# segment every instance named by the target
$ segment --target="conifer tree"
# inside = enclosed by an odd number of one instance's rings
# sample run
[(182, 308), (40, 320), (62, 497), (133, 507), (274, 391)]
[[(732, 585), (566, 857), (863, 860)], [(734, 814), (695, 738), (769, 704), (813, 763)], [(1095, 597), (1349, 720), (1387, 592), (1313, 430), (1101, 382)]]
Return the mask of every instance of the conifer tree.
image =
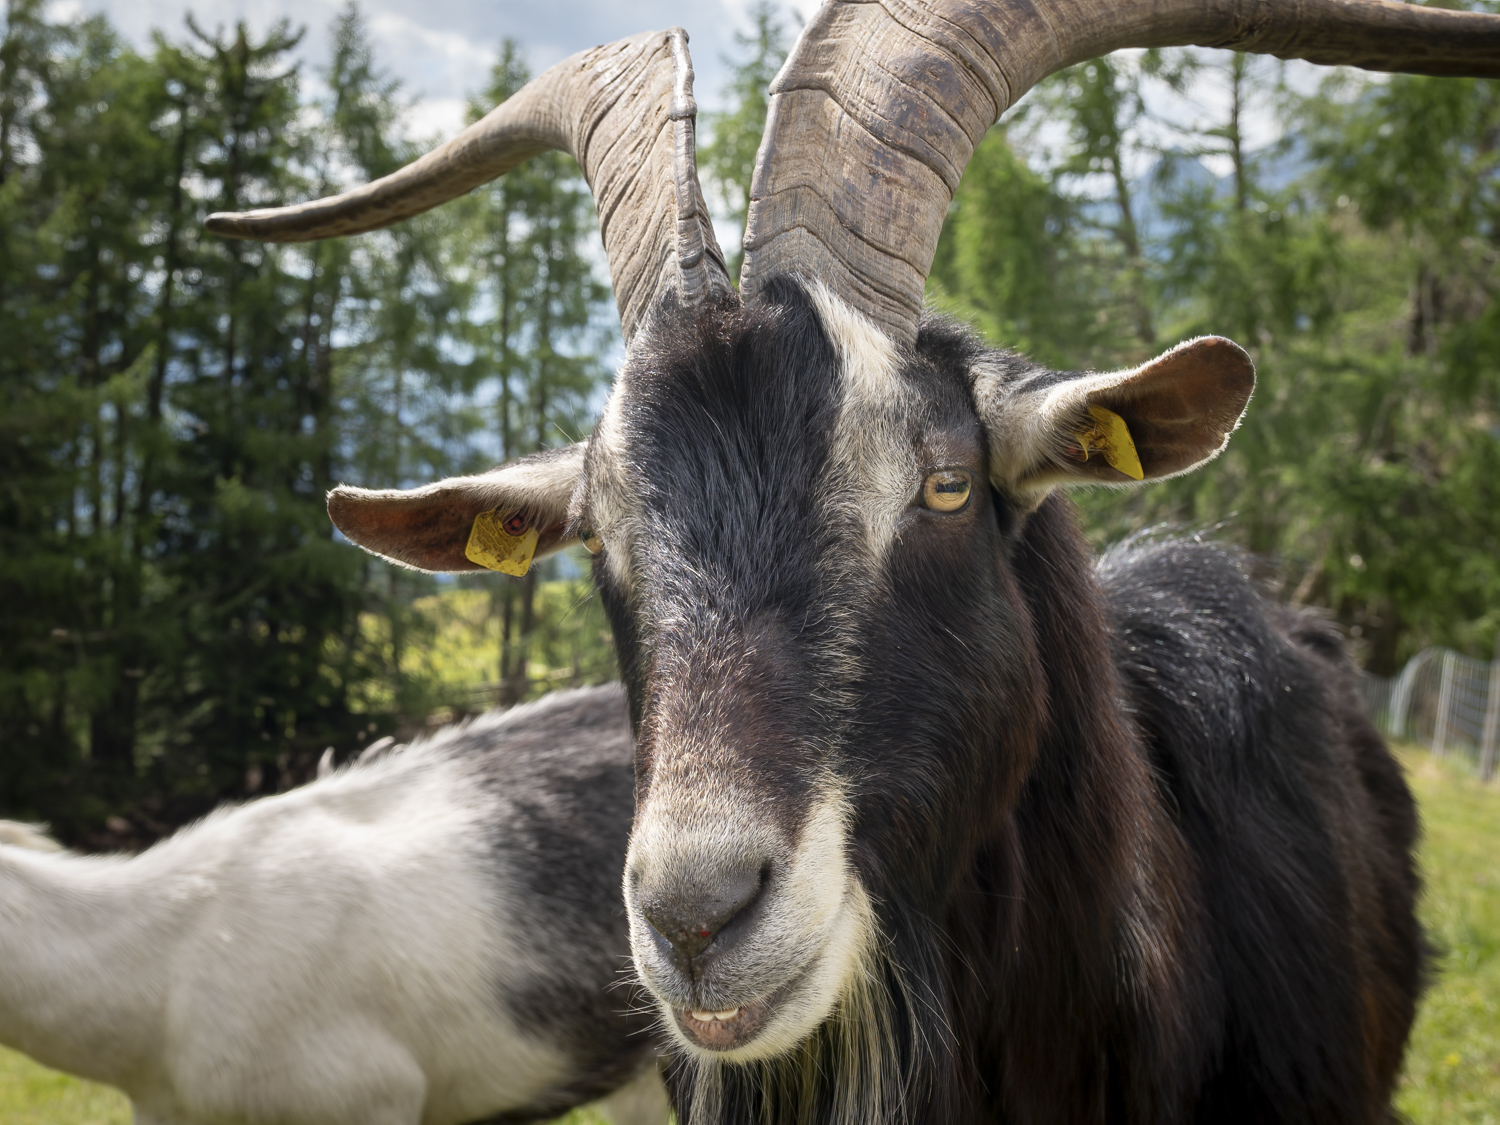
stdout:
[[(219, 801), (295, 783), (328, 744), (347, 754), (378, 733), (473, 699), (440, 696), (428, 649), (438, 627), (428, 599), (473, 586), (490, 591), (489, 701), (524, 699), (555, 683), (605, 677), (612, 663), (602, 620), (571, 585), (547, 581), (578, 562), (545, 563), (523, 582), (488, 574), (448, 583), (396, 569), (335, 540), (322, 505), (332, 483), (405, 487), (577, 439), (601, 403), (612, 311), (597, 276), (593, 206), (574, 164), (545, 155), (446, 208), (359, 238), (288, 247), (226, 242), (201, 231), (207, 211), (290, 202), (381, 176), (410, 158), (400, 90), (375, 61), (358, 8), (346, 7), (335, 24), (325, 99), (310, 104), (288, 59), (294, 32), (189, 29), (133, 52), (100, 19), (54, 20), (39, 0), (6, 0), (0, 38), (0, 770), (0, 814), (48, 819), (72, 841), (139, 843)], [(1203, 331), (1233, 335), (1253, 351), (1260, 382), (1249, 415), (1224, 456), (1204, 471), (1138, 491), (1078, 497), (1098, 542), (1156, 524), (1209, 528), (1268, 557), (1286, 600), (1324, 606), (1346, 625), (1368, 667), (1388, 673), (1422, 645), (1442, 641), (1487, 654), (1500, 621), (1500, 441), (1497, 163), (1500, 105), (1492, 83), (1412, 78), (1336, 78), (1313, 100), (1286, 94), (1253, 59), (1147, 58), (1084, 65), (984, 139), (960, 187), (932, 269), (932, 294), (1002, 342), (1061, 366), (1108, 368)], [(762, 6), (740, 43), (729, 107), (711, 120), (703, 167), (714, 200), (742, 220), (770, 82), (785, 48), (781, 19)], [(1155, 97), (1192, 72), (1230, 92), (1217, 120), (1177, 129), (1169, 152), (1141, 140)], [(521, 49), (507, 43), (476, 117), (526, 81)], [(1250, 111), (1276, 116), (1292, 139), (1276, 150), (1251, 151), (1244, 137)], [(1064, 159), (1044, 159), (1038, 109), (1061, 116), (1070, 140)]]
[[(741, 54), (724, 60), (731, 66), (731, 79), (724, 93), (729, 109), (701, 115), (709, 135), (699, 154), (699, 164), (709, 190), (730, 221), (730, 229), (737, 233), (744, 230), (756, 154), (765, 126), (769, 101), (769, 86), (784, 61), (789, 47), (787, 28), (771, 0), (759, 0), (750, 12), (751, 32), (735, 31), (733, 41)], [(743, 259), (743, 250), (734, 250), (728, 264), (731, 277), (738, 278)]]
[[(547, 152), (476, 192), (478, 208), (472, 217), (477, 285), (472, 317), (477, 366), (493, 385), (494, 422), (501, 461), (580, 438), (607, 376), (597, 358), (601, 320), (611, 316), (607, 289), (600, 283), (586, 248), (596, 236), (592, 199), (576, 163), (564, 154)], [(528, 665), (539, 626), (538, 581), (549, 568), (543, 564), (516, 581), (493, 580), (492, 597), (500, 624), (496, 698), (503, 703), (524, 698), (530, 690)], [(483, 98), (470, 102), (471, 121), (512, 95), (530, 78), (516, 41), (506, 40)]]
[(1057, 365), (1087, 365), (1109, 355), (1112, 335), (1096, 315), (1098, 291), (1092, 275), (1080, 266), (1086, 250), (1077, 233), (1077, 204), (1065, 196), (1047, 176), (1033, 169), (1011, 143), (1009, 127), (999, 125), (984, 138), (970, 161), (942, 232), (928, 284), (929, 298), (973, 321), (993, 341)]

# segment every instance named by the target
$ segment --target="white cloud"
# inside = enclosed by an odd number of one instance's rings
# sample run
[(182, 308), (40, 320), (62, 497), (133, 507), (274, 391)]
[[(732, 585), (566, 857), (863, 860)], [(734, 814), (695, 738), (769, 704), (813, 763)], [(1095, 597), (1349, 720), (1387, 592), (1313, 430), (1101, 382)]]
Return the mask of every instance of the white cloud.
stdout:
[(414, 104), (406, 116), (406, 131), (409, 136), (419, 141), (424, 141), (455, 136), (465, 125), (467, 103), (465, 98), (429, 98)]
[[(534, 72), (580, 50), (645, 30), (681, 25), (690, 33), (700, 104), (715, 108), (729, 74), (722, 57), (733, 50), (732, 31), (745, 26), (752, 0), (389, 0), (365, 0), (362, 4), (379, 61), (401, 79), (406, 95), (418, 103), (417, 120), (458, 124), (462, 115), (451, 110), (469, 94), (484, 87), (501, 39), (512, 36), (522, 43)], [(186, 38), (185, 15), (192, 10), (203, 29), (229, 28), (243, 19), (258, 36), (281, 17), (308, 31), (296, 52), (311, 86), (329, 51), (328, 28), (343, 7), (343, 0), (54, 0), (51, 10), (61, 16), (103, 12), (130, 42), (145, 48), (154, 29), (176, 39)], [(806, 16), (819, 0), (794, 0), (786, 6)]]

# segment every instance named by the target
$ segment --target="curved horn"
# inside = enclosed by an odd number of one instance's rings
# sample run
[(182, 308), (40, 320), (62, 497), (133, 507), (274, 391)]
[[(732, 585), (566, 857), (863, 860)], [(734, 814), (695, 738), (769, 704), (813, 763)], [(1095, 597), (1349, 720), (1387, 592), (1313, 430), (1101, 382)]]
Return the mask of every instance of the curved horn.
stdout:
[(695, 153), (695, 106), (686, 31), (677, 29), (645, 33), (576, 54), (547, 70), (458, 136), (395, 173), (341, 195), (288, 207), (210, 215), (207, 229), (228, 237), (284, 242), (307, 241), (374, 230), (426, 211), (508, 172), (532, 156), (552, 148), (570, 153), (577, 161), (594, 195), (625, 338), (628, 344), (660, 292), (673, 287), (686, 303), (696, 303), (712, 293), (733, 291), (698, 182)]
[(927, 278), (950, 201), (976, 145), (997, 118), (1039, 80), (1066, 66), (1125, 47), (1208, 46), (1373, 69), (1453, 76), (1500, 77), (1500, 16), (1437, 9), (1386, 0), (829, 0), (809, 22), (775, 83), (752, 186), (740, 291), (750, 301), (777, 275), (792, 274), (820, 280), (902, 342), (914, 341)]

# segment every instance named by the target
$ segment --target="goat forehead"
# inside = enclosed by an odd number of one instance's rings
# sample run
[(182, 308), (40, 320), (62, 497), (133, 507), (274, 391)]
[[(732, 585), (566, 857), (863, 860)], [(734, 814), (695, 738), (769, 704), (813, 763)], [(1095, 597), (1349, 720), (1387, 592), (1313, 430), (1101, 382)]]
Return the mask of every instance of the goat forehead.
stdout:
[(613, 395), (595, 442), (594, 494), (599, 507), (628, 516), (656, 568), (675, 569), (678, 563), (707, 569), (715, 580), (744, 578), (749, 570), (768, 569), (789, 577), (814, 564), (820, 546), (862, 544), (868, 565), (877, 569), (896, 534), (898, 521), (919, 492), (924, 465), (975, 460), (977, 424), (962, 372), (937, 372), (898, 351), (886, 335), (815, 283), (766, 322), (678, 348), (662, 347), (663, 360), (628, 373)]

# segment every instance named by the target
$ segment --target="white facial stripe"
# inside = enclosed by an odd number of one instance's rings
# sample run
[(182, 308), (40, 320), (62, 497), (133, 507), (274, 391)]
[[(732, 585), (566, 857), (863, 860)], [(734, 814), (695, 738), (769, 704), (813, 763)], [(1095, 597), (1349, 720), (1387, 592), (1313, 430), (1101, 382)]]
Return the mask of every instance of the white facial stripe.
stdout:
[(831, 447), (834, 502), (857, 517), (863, 529), (869, 566), (877, 570), (894, 540), (899, 520), (920, 485), (920, 467), (906, 430), (913, 396), (901, 377), (899, 356), (891, 339), (870, 321), (851, 308), (818, 281), (806, 288), (839, 359), (843, 396)]
[(592, 477), (589, 490), (590, 516), (594, 530), (606, 540), (605, 562), (615, 583), (627, 592), (634, 588), (631, 554), (633, 544), (638, 541), (641, 519), (639, 504), (626, 477), (626, 468), (629, 463), (622, 406), (626, 395), (626, 376), (622, 373), (617, 379), (596, 430), (594, 441)]
[[(636, 972), (658, 999), (663, 1025), (698, 1071), (699, 1099), (684, 1116), (693, 1125), (715, 1120), (712, 1091), (725, 1064), (780, 1068), (800, 1082), (836, 1071), (843, 1105), (835, 1108), (830, 1125), (886, 1119), (894, 1053), (886, 955), (872, 904), (849, 857), (849, 810), (842, 792), (832, 778), (813, 788), (804, 821), (794, 843), (751, 791), (754, 765), (723, 752), (737, 731), (714, 718), (711, 687), (702, 700), (677, 698), (646, 717), (674, 729), (647, 729), (659, 750), (630, 841), (625, 889)], [(838, 419), (831, 443), (828, 515), (842, 528), (857, 520), (855, 542), (827, 561), (831, 587), (869, 592), (871, 575), (881, 572), (901, 521), (921, 486), (921, 468), (908, 428), (916, 397), (905, 381), (900, 351), (885, 334), (815, 282), (806, 288), (840, 365)], [(641, 890), (671, 874), (712, 882), (719, 872), (737, 871), (754, 855), (771, 859), (774, 875), (759, 906), (754, 927), (705, 961), (700, 980), (689, 983), (662, 950), (640, 907)], [(622, 389), (618, 385), (596, 432), (590, 486), (591, 520), (605, 536), (611, 564), (631, 565), (624, 536), (647, 529), (652, 545), (669, 543), (671, 527), (645, 529), (629, 485)], [(715, 631), (713, 574), (685, 571), (681, 557), (659, 583), (653, 574), (648, 633), (669, 633), (699, 660), (714, 652), (724, 661), (691, 680), (721, 685), (737, 681), (743, 646), (685, 642)], [(688, 1039), (674, 1016), (673, 1003), (722, 1010), (768, 994), (795, 981), (752, 1041), (731, 1052), (713, 1052)], [(669, 666), (671, 652), (656, 655), (652, 673), (686, 693), (688, 680)], [(853, 662), (856, 638), (852, 625), (825, 656)], [(838, 1045), (831, 1054), (820, 1027), (827, 1024)], [(686, 602), (673, 583), (678, 576), (692, 589)], [(615, 578), (629, 589), (631, 576), (614, 570)]]
[[(865, 545), (861, 569), (867, 575), (879, 569), (894, 539), (901, 516), (921, 486), (920, 467), (907, 431), (913, 393), (902, 379), (900, 358), (893, 341), (872, 322), (848, 306), (819, 281), (805, 287), (839, 359), (842, 397), (831, 450), (829, 502), (832, 515), (852, 516), (862, 528)], [(624, 373), (618, 378), (595, 433), (590, 500), (592, 527), (606, 539), (606, 562), (616, 583), (628, 591), (634, 587), (631, 545), (639, 540), (643, 517), (624, 472), (629, 461), (623, 412), (627, 388)], [(840, 569), (853, 561), (842, 559)]]
[(824, 330), (838, 354), (842, 366), (847, 397), (882, 401), (900, 389), (899, 362), (893, 343), (873, 322), (851, 308), (821, 282), (808, 283), (806, 290), (817, 311)]

